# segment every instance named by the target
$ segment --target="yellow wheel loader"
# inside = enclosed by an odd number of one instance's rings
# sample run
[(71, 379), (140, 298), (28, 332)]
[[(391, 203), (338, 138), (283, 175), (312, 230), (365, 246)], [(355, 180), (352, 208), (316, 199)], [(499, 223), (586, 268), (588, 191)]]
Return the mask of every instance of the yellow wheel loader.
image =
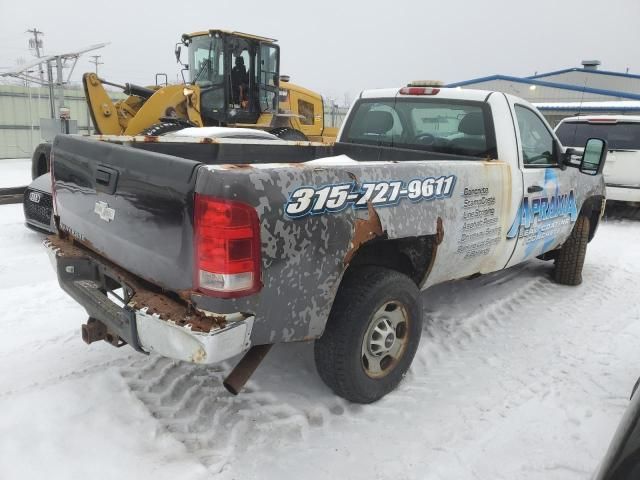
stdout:
[[(175, 50), (177, 60), (181, 63), (181, 51), (183, 46), (188, 50), (188, 63), (182, 65), (184, 84), (144, 87), (130, 84), (120, 85), (101, 79), (94, 73), (86, 73), (83, 77), (84, 89), (95, 128), (98, 134), (125, 135), (158, 135), (191, 126), (226, 126), (256, 128), (268, 131), (284, 139), (332, 142), (336, 138), (337, 128), (324, 127), (324, 107), (321, 95), (289, 82), (287, 76), (280, 76), (280, 50), (274, 39), (236, 32), (220, 30), (211, 30), (183, 35)], [(126, 99), (113, 103), (103, 85), (118, 86), (128, 95)]]

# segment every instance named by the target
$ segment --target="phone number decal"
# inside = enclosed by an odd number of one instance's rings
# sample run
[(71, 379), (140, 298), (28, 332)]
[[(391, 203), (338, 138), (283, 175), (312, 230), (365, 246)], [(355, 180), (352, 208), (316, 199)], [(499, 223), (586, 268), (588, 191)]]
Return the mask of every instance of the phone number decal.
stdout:
[(357, 187), (355, 183), (336, 184), (317, 187), (309, 186), (301, 187), (292, 192), (285, 207), (285, 214), (292, 218), (299, 218), (310, 214), (314, 215), (341, 211), (351, 206), (356, 209), (367, 208), (369, 203), (378, 207), (388, 206), (397, 204), (401, 199), (406, 198), (414, 202), (446, 198), (451, 197), (456, 181), (456, 175), (433, 177), (412, 180), (406, 183), (402, 181), (366, 182)]

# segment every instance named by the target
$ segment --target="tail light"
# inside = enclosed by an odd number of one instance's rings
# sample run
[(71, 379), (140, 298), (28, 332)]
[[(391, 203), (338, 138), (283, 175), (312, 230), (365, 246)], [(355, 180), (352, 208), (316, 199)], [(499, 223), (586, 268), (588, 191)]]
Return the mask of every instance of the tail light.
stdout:
[(615, 124), (617, 123), (617, 119), (611, 118), (594, 118), (587, 120), (587, 123), (592, 124)]
[(403, 87), (399, 90), (399, 94), (404, 95), (434, 95), (439, 94), (440, 88), (427, 87), (418, 87), (406, 86), (408, 87)]
[(195, 260), (194, 264), (195, 280), (195, 289), (221, 298), (233, 298), (253, 293), (261, 289), (260, 233), (258, 217), (254, 208), (244, 203), (196, 194), (194, 219), (195, 237)]

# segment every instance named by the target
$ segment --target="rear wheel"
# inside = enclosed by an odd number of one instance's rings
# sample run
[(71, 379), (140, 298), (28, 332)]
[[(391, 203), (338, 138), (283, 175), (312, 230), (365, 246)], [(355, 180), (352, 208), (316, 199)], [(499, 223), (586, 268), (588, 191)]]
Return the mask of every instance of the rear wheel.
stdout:
[(554, 280), (560, 284), (576, 286), (582, 283), (582, 272), (585, 259), (587, 246), (589, 239), (590, 219), (586, 216), (580, 215), (577, 220), (569, 237), (557, 253), (555, 260)]
[(332, 309), (324, 334), (315, 344), (315, 360), (320, 377), (337, 395), (357, 403), (370, 403), (379, 399), (394, 389), (403, 378), (412, 361), (418, 346), (422, 329), (422, 315), (419, 290), (410, 278), (394, 270), (378, 267), (366, 266), (352, 269), (345, 275)]
[(274, 129), (268, 132), (284, 140), (297, 141), (309, 141), (305, 134), (298, 130), (292, 128), (286, 127), (280, 127)]

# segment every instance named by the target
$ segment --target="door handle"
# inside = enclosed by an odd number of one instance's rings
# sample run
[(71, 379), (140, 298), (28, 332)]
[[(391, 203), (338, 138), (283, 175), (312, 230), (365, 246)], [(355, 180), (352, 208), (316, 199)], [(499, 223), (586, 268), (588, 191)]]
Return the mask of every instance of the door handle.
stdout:
[(107, 186), (110, 184), (111, 178), (111, 173), (107, 171), (100, 169), (99, 168), (96, 172), (96, 182), (101, 184)]
[(95, 178), (95, 186), (96, 192), (103, 192), (112, 195), (114, 194), (116, 189), (118, 177), (118, 171), (114, 169), (102, 166), (98, 166), (96, 169)]
[(529, 186), (527, 190), (529, 192), (527, 193), (532, 193), (539, 192), (543, 191), (543, 187), (542, 187), (538, 185), (531, 185), (533, 186)]

